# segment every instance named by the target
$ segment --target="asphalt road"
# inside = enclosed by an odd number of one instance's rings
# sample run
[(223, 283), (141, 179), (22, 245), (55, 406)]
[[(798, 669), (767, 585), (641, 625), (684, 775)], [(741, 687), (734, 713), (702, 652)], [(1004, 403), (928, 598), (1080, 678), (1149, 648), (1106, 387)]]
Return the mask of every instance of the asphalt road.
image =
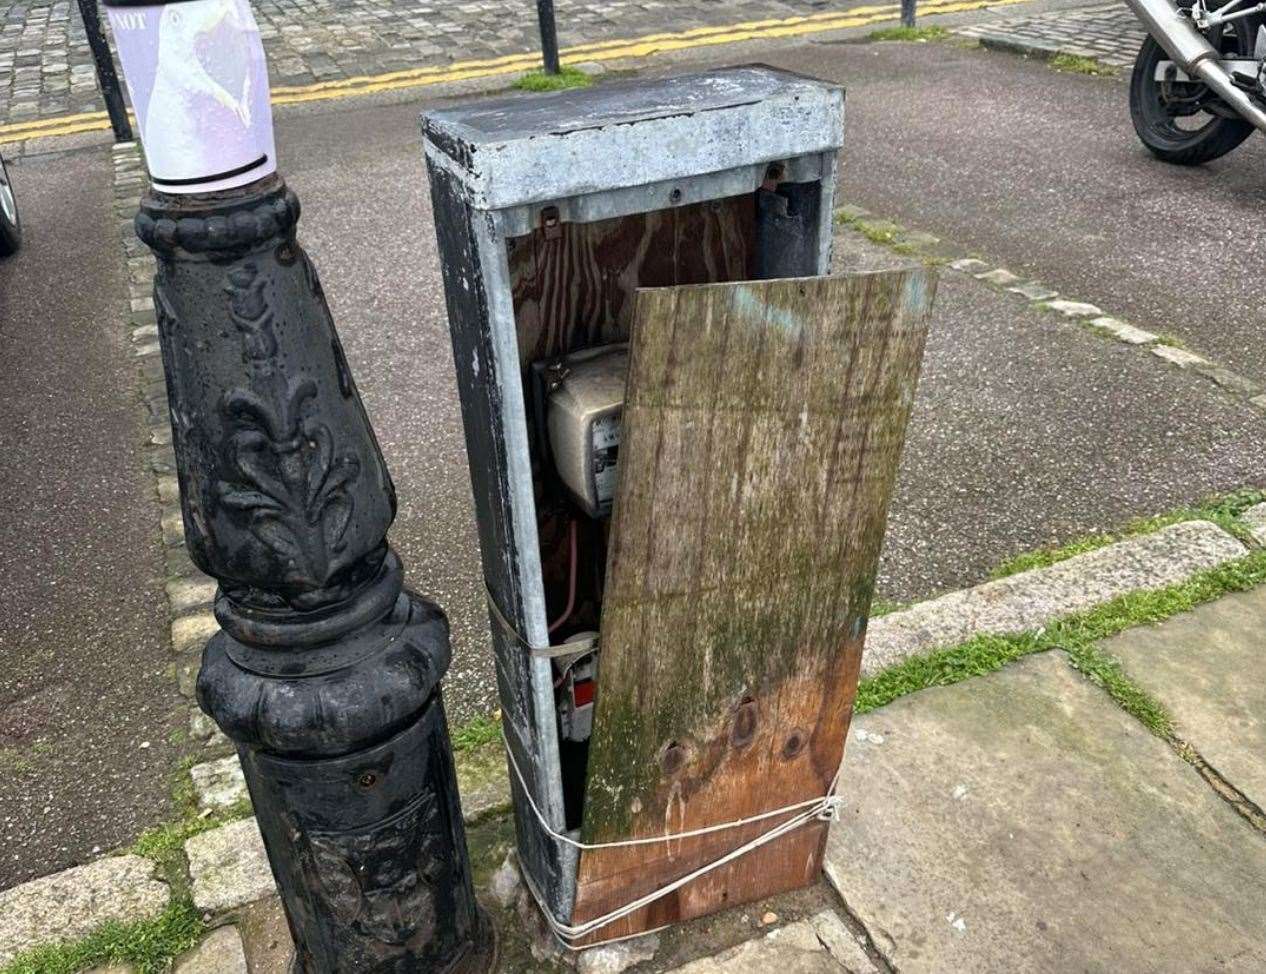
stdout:
[[(0, 572), (6, 595), (0, 618), (0, 758), (18, 770), (0, 775), (0, 887), (125, 840), (162, 813), (179, 700), (162, 676), (165, 616), (154, 503), (136, 450), (143, 436), (123, 337), (113, 330), (123, 268), (108, 215), (108, 157), (94, 149), (24, 160), (15, 175), (36, 233), (26, 256), (0, 266), (0, 350), (12, 371), (0, 401)], [(1150, 162), (1131, 142), (1119, 83), (1064, 75), (1015, 59), (951, 46), (821, 45), (769, 52), (765, 60), (849, 83), (843, 196), (970, 247), (1138, 322), (1182, 335), (1193, 347), (1266, 379), (1262, 348), (1254, 340), (1256, 267), (1217, 235), (1232, 220), (1231, 239), (1257, 241), (1248, 217), (1260, 202), (1261, 150), (1255, 143), (1209, 169), (1185, 174)], [(901, 601), (974, 582), (1003, 557), (1263, 479), (1266, 421), (1247, 406), (1139, 351), (1104, 342), (959, 275), (944, 281), (884, 554), (880, 596)], [(400, 510), (391, 538), (406, 560), (410, 585), (442, 602), (452, 618), (456, 656), (446, 687), (451, 716), (459, 721), (496, 705), (463, 444), (416, 118), (424, 103), (346, 102), (278, 115), (281, 166), (305, 203), (299, 236), (313, 255), (398, 489)], [(844, 238), (839, 259), (848, 267), (892, 259), (857, 239)], [(74, 268), (73, 286), (50, 286), (49, 268)], [(713, 62), (753, 59), (746, 53), (712, 52)], [(1180, 227), (1188, 251), (1169, 253)]]
[(0, 412), (0, 888), (92, 857), (94, 847), (107, 851), (168, 815), (171, 770), (179, 746), (170, 735), (188, 722), (170, 675), (156, 498), (141, 465), (142, 425), (136, 375), (119, 315), (125, 295), (122, 260), (110, 211), (110, 152), (97, 148), (61, 156), (30, 157), (10, 169), (28, 225), (26, 248), (0, 264), (0, 362), (5, 363)]
[(1262, 299), (1262, 251), (1266, 241), (1266, 140), (1257, 134), (1225, 158), (1196, 169), (1160, 164), (1142, 148), (1129, 121), (1124, 80), (1058, 73), (1041, 62), (947, 44), (873, 44), (842, 51), (825, 45), (806, 48), (797, 56), (774, 61), (847, 84), (847, 147), (843, 156), (842, 195), (883, 215), (941, 236), (1149, 329), (1178, 336), (1188, 346), (1266, 384), (1266, 303)]

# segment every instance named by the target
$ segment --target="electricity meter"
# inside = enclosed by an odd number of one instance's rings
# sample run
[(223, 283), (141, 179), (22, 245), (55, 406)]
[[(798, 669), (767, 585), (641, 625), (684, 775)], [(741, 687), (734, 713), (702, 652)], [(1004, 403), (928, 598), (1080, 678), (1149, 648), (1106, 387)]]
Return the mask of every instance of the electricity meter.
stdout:
[(559, 478), (580, 508), (593, 519), (609, 516), (615, 493), (621, 422), (628, 365), (628, 345), (617, 345), (587, 350), (568, 357), (548, 398), (547, 423), (551, 449)]

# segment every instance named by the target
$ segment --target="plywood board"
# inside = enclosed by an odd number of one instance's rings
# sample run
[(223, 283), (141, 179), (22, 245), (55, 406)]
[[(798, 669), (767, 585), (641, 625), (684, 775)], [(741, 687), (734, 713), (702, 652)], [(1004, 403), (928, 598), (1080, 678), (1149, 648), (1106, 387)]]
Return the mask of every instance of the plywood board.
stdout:
[(561, 223), (549, 234), (543, 228), (509, 241), (509, 261), (519, 349), (522, 365), (589, 347), (628, 340), (636, 288), (738, 280), (751, 276), (755, 208), (753, 194), (589, 223)]
[[(634, 305), (631, 365), (601, 628), (601, 670), (586, 789), (583, 840), (605, 842), (692, 830), (824, 795), (840, 763), (855, 692), (887, 509), (917, 382), (935, 285), (934, 272), (920, 268), (882, 273), (638, 291)], [(816, 822), (702, 878), (589, 938), (595, 940), (638, 932), (807, 884), (819, 873), (826, 825)], [(698, 838), (582, 852), (573, 922), (589, 921), (698, 868), (766, 830), (770, 822)]]

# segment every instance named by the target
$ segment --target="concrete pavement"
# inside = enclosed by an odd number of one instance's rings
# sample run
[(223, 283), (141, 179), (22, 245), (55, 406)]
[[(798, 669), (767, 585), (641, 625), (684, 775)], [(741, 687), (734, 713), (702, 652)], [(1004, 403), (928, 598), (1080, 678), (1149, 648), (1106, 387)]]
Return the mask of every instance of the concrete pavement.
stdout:
[[(903, 972), (977, 971), (982, 972), (1118, 971), (1122, 972), (1259, 971), (1266, 965), (1266, 837), (1235, 812), (1171, 746), (1153, 735), (1053, 652), (1028, 658), (988, 677), (914, 694), (854, 722), (840, 791), (850, 799), (841, 820), (832, 829), (826, 874), (891, 966)], [(1260, 626), (1266, 618), (1266, 593), (1253, 592), (1253, 625), (1237, 628), (1235, 641), (1246, 648), (1260, 646)], [(1258, 732), (1228, 725), (1217, 736), (1255, 750), (1258, 774), (1266, 741)], [(1154, 631), (1166, 643), (1189, 622), (1181, 616)], [(1205, 664), (1214, 671), (1233, 665), (1237, 657), (1211, 653)], [(1266, 679), (1261, 652), (1242, 680)], [(1120, 636), (1123, 646), (1148, 637), (1147, 629)], [(1184, 653), (1198, 650), (1185, 639)]]

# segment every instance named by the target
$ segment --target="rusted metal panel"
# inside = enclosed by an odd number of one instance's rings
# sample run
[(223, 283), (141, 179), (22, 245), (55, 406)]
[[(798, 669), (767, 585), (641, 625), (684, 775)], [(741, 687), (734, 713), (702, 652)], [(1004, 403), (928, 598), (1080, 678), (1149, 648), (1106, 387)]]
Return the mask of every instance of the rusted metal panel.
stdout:
[[(586, 787), (583, 840), (594, 844), (660, 836), (754, 816), (826, 794), (840, 764), (855, 691), (888, 506), (920, 367), (935, 282), (931, 270), (915, 269), (874, 274), (639, 291), (637, 295), (617, 492), (603, 602), (601, 668)], [(826, 830), (816, 824), (784, 837), (750, 858), (736, 861), (594, 935), (601, 940), (642, 931), (809, 883), (817, 874)], [(688, 874), (769, 829), (777, 820), (697, 838), (582, 852), (574, 923), (588, 922)]]

